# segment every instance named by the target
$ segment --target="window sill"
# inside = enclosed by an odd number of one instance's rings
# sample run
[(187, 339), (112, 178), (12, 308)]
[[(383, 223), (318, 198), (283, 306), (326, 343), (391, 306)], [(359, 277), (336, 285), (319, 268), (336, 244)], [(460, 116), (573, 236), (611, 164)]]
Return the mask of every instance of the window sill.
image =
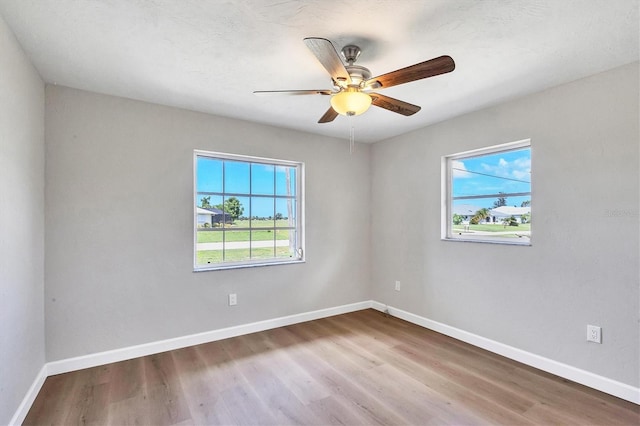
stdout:
[(251, 268), (269, 266), (273, 266), (286, 265), (304, 263), (307, 261), (304, 259), (294, 259), (296, 260), (278, 261), (274, 261), (268, 262), (268, 261), (252, 263), (239, 263), (219, 264), (208, 266), (200, 266), (194, 267), (193, 272), (202, 272), (223, 270), (236, 269)]
[(441, 241), (456, 242), (485, 243), (486, 244), (508, 245), (519, 246), (532, 246), (531, 242), (529, 238), (521, 238), (487, 239), (483, 239), (481, 235), (475, 238), (467, 236), (458, 238), (454, 237), (449, 237), (441, 238)]

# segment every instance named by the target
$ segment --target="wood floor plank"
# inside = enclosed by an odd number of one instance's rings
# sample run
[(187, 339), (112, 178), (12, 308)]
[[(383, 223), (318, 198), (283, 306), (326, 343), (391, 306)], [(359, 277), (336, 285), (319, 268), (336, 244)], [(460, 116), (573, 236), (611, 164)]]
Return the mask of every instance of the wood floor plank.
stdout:
[(108, 406), (108, 415), (103, 424), (112, 425), (150, 425), (147, 416), (149, 410), (144, 393), (139, 393), (129, 398), (111, 402)]
[(122, 400), (127, 400), (143, 393), (144, 379), (143, 358), (136, 358), (111, 364), (110, 375), (110, 400), (112, 403)]
[(24, 424), (41, 425), (50, 425), (63, 424), (67, 416), (71, 406), (74, 403), (72, 390), (75, 383), (71, 376), (75, 376), (75, 372), (51, 376), (46, 379), (38, 395), (24, 420)]
[(278, 377), (293, 394), (305, 405), (315, 401), (324, 399), (332, 395), (330, 390), (315, 379), (296, 363), (292, 362), (291, 358), (286, 355), (286, 348), (280, 348), (279, 345), (270, 339), (268, 333), (257, 333), (243, 337), (248, 346), (256, 353), (262, 353), (270, 351), (269, 358), (264, 360), (269, 363), (269, 368), (279, 372)]
[(210, 379), (212, 384), (216, 389), (221, 390), (243, 384), (245, 380), (237, 370), (232, 359), (223, 347), (223, 341), (217, 341), (196, 346), (195, 350), (205, 363), (210, 374)]
[(296, 325), (281, 329), (271, 330), (270, 333), (279, 334), (281, 339), (300, 339), (305, 343), (289, 347), (287, 352), (293, 356), (296, 362), (308, 371), (319, 381), (329, 388), (338, 399), (344, 402), (350, 410), (356, 414), (360, 421), (354, 424), (378, 425), (407, 424), (406, 420), (399, 414), (390, 409), (383, 401), (379, 401), (369, 390), (363, 388), (351, 379), (348, 373), (343, 370), (339, 362), (332, 358), (323, 357), (321, 345), (325, 344), (317, 340), (307, 342), (304, 330), (304, 324), (301, 328)]
[(364, 310), (102, 366), (54, 376), (47, 378), (24, 421), (25, 425), (59, 425), (82, 424), (119, 425), (341, 425), (392, 425), (401, 424), (430, 425), (488, 424), (633, 425), (640, 425), (640, 406), (577, 384), (373, 310)]
[(149, 407), (148, 416), (148, 424), (175, 424), (191, 418), (190, 413), (176, 369), (171, 352), (164, 352), (159, 354), (143, 357), (143, 362), (146, 403)]
[(223, 424), (231, 418), (230, 413), (226, 413), (226, 408), (221, 395), (226, 388), (218, 385), (213, 370), (209, 368), (200, 354), (197, 347), (190, 347), (172, 352), (174, 358), (179, 379), (181, 383), (193, 422), (197, 424)]
[[(250, 384), (264, 404), (269, 407), (277, 422), (281, 424), (321, 424), (321, 420), (304, 407), (302, 403), (284, 384), (270, 367), (270, 353), (264, 353), (258, 357), (246, 343), (246, 337), (242, 336), (238, 338), (223, 341), (226, 349), (241, 373)], [(262, 423), (261, 418), (255, 418), (255, 423)]]
[[(407, 343), (397, 347), (398, 350), (411, 353), (410, 357), (417, 358), (417, 363), (437, 366), (439, 372), (446, 375), (447, 379), (453, 382), (462, 382), (466, 387), (474, 390), (477, 394), (489, 397), (507, 409), (525, 413), (525, 417), (529, 418), (541, 409), (532, 409), (526, 407), (555, 405), (562, 409), (563, 416), (567, 417), (571, 413), (579, 418), (589, 419), (590, 424), (606, 424), (613, 411), (624, 418), (627, 423), (638, 416), (638, 412), (626, 412), (611, 402), (625, 402), (618, 399), (587, 388), (505, 358), (436, 333), (428, 331), (419, 334), (432, 334), (429, 340), (421, 340), (404, 333), (412, 334), (410, 330), (397, 330)], [(575, 393), (584, 390), (595, 393), (597, 401), (586, 395), (578, 400), (574, 400)], [(477, 384), (490, 383), (499, 386), (490, 388)], [(370, 327), (370, 323), (363, 322), (363, 326)], [(626, 406), (638, 407), (626, 402)], [(385, 328), (387, 324), (382, 324), (381, 328)], [(476, 383), (471, 386), (475, 377)], [(514, 401), (514, 397), (522, 402)], [(443, 391), (448, 387), (442, 386)]]
[(86, 380), (83, 384), (78, 384), (79, 390), (77, 399), (71, 405), (63, 424), (100, 425), (108, 415), (108, 408), (109, 385), (106, 383), (101, 383), (93, 384), (90, 380)]
[(363, 424), (361, 416), (353, 409), (339, 398), (332, 396), (328, 396), (328, 397), (310, 402), (307, 407), (318, 416), (322, 418), (326, 425), (348, 425)]
[[(474, 424), (496, 419), (485, 419), (486, 416), (479, 416), (475, 414), (449, 395), (436, 391), (427, 384), (435, 378), (431, 375), (430, 380), (419, 381), (421, 366), (415, 363), (409, 363), (396, 355), (388, 344), (380, 343), (374, 339), (369, 339), (363, 344), (358, 342), (364, 335), (355, 327), (351, 327), (352, 334), (335, 333), (333, 339), (340, 341), (347, 351), (365, 351), (370, 358), (375, 358), (379, 365), (372, 369), (363, 371), (359, 377), (365, 384), (366, 388), (375, 389), (381, 396), (379, 397), (394, 403), (397, 410), (403, 405), (410, 407), (416, 406), (420, 408), (414, 413), (405, 409), (405, 415), (411, 424), (422, 424), (431, 422), (445, 424)], [(323, 326), (331, 325), (337, 328), (345, 328), (341, 318), (322, 322)], [(503, 423), (508, 422), (514, 424), (527, 423), (525, 419), (512, 416), (507, 419), (500, 419)], [(395, 401), (395, 395), (401, 395), (401, 402)], [(488, 401), (482, 401), (481, 407), (488, 405)]]

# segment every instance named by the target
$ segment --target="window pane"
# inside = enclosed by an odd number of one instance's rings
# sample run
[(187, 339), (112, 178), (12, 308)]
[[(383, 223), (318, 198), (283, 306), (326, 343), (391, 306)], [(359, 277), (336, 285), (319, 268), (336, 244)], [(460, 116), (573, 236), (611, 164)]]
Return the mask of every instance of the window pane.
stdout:
[(276, 170), (276, 195), (292, 196), (296, 196), (296, 189), (295, 185), (296, 181), (296, 170), (294, 167), (278, 166)]
[(269, 246), (273, 247), (274, 235), (274, 231), (270, 229), (266, 230), (261, 229), (257, 230), (252, 230), (251, 233), (252, 243), (252, 247), (262, 247)]
[(251, 193), (261, 195), (274, 195), (274, 184), (275, 168), (273, 165), (269, 165), (254, 163), (251, 166)]
[(222, 248), (210, 250), (197, 250), (197, 266), (207, 266), (217, 264), (222, 262)]
[(281, 229), (276, 231), (276, 257), (281, 258), (296, 258), (297, 256), (296, 249), (297, 251), (296, 242), (296, 234), (295, 230), (289, 230)]
[(230, 161), (224, 161), (224, 193), (249, 194), (250, 190), (249, 179), (250, 174), (249, 171), (249, 163)]
[(253, 259), (265, 259), (274, 257), (274, 232), (271, 230), (260, 230), (256, 231), (251, 231), (251, 255)]
[(222, 186), (223, 178), (222, 180), (223, 172), (223, 162), (222, 160), (198, 156), (197, 159), (197, 168), (196, 191), (201, 192), (216, 192), (221, 193), (223, 190)]
[(223, 205), (222, 204), (223, 197), (218, 195), (206, 195), (198, 193), (196, 204), (197, 212), (197, 228), (212, 228), (221, 226), (229, 219), (228, 215), (224, 215), (223, 209), (217, 208)]
[(248, 260), (250, 259), (249, 240), (249, 231), (241, 231), (229, 230), (225, 231), (224, 254), (224, 262), (235, 262)]
[[(260, 226), (264, 226), (273, 227), (274, 225), (273, 221), (275, 213), (274, 208), (274, 203), (275, 199), (272, 197), (251, 197), (251, 215), (254, 220), (252, 223), (252, 227)], [(260, 224), (256, 223), (258, 220)]]
[(468, 200), (463, 204), (453, 204), (452, 209), (451, 227), (453, 235), (470, 239), (512, 239), (514, 243), (519, 240), (528, 242), (531, 235), (531, 207), (521, 207), (503, 206), (499, 208), (487, 208), (481, 207), (487, 199), (482, 198)]
[(294, 227), (295, 225), (296, 212), (295, 211), (295, 200), (289, 198), (285, 199), (280, 198), (276, 199), (275, 226), (278, 227)]
[(197, 264), (205, 266), (208, 265), (222, 262), (222, 250), (223, 232), (214, 230), (210, 228), (200, 228), (197, 232), (197, 241), (196, 246), (197, 260)]
[(452, 186), (452, 197), (460, 197), (506, 193), (515, 193), (530, 192), (531, 184), (531, 161), (530, 148), (517, 150), (452, 160), (451, 165), (453, 188)]
[(243, 220), (247, 214), (248, 216), (249, 206), (249, 197), (237, 196), (230, 196), (224, 198), (223, 209), (227, 217), (227, 223), (232, 225), (239, 226), (239, 220)]

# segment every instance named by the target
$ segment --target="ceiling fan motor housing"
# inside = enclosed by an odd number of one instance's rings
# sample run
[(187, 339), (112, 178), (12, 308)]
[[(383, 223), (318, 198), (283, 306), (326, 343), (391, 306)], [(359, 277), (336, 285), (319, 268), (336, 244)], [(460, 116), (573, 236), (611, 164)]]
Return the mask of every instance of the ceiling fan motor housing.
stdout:
[(346, 69), (351, 78), (353, 85), (360, 86), (361, 83), (371, 78), (371, 73), (369, 69), (365, 67), (357, 65), (346, 65)]
[(347, 62), (350, 66), (351, 65), (356, 61), (359, 56), (361, 52), (361, 50), (358, 46), (352, 45), (347, 45), (342, 48), (341, 52), (344, 58)]

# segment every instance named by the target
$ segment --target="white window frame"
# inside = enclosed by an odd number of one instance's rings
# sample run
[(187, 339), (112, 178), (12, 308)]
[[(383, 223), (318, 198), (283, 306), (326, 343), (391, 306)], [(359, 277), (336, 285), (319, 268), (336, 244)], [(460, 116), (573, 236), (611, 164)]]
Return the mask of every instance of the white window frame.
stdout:
[[(234, 154), (199, 150), (194, 150), (193, 160), (193, 262), (194, 272), (275, 265), (301, 263), (305, 262), (304, 243), (304, 163), (295, 161), (268, 158)], [(296, 192), (294, 196), (295, 204), (295, 233), (296, 255), (292, 258), (271, 258), (219, 263), (204, 265), (198, 264), (197, 251), (198, 215), (197, 211), (198, 195), (206, 192), (198, 192), (197, 183), (198, 172), (197, 164), (199, 156), (227, 161), (243, 162), (250, 164), (259, 164), (292, 167), (296, 169), (295, 184)], [(241, 194), (248, 197), (255, 196), (250, 190), (248, 194)], [(289, 229), (275, 227), (272, 229)], [(227, 193), (233, 196), (238, 194)], [(280, 197), (274, 195), (275, 199)]]
[[(487, 155), (518, 150), (525, 148), (531, 149), (531, 139), (517, 141), (448, 155), (441, 157), (441, 240), (446, 241), (458, 241), (479, 243), (502, 244), (525, 246), (531, 246), (531, 236), (523, 238), (505, 238), (493, 237), (489, 238), (475, 237), (457, 233), (453, 231), (453, 205), (454, 197), (452, 196), (453, 180), (452, 166), (453, 161)], [(518, 193), (506, 193), (483, 195), (482, 197), (486, 198), (522, 196), (527, 196), (532, 197), (532, 188), (530, 192)], [(467, 197), (456, 197), (456, 199), (462, 199)], [(472, 198), (475, 196), (470, 196), (467, 198)]]

